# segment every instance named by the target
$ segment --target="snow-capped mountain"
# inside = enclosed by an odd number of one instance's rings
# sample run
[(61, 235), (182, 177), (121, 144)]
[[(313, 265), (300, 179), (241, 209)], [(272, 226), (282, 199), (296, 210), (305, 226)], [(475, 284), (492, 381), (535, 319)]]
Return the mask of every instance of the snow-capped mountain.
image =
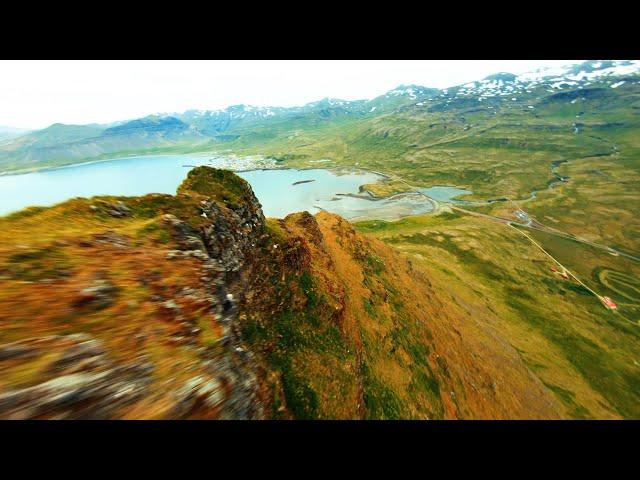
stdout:
[(519, 75), (503, 73), (491, 76), (479, 81), (469, 83), (453, 89), (451, 93), (460, 96), (476, 96), (480, 98), (489, 98), (495, 96), (507, 96), (520, 93), (531, 93), (537, 88), (544, 87), (551, 93), (557, 90), (572, 88), (580, 89), (596, 84), (606, 84), (614, 89), (622, 85), (627, 81), (620, 78), (640, 73), (640, 61), (589, 61), (578, 65), (569, 65), (554, 69), (547, 68)]
[(457, 120), (468, 123), (463, 115), (474, 114), (496, 116), (518, 112), (536, 116), (546, 108), (572, 108), (564, 113), (574, 118), (588, 119), (593, 113), (614, 112), (612, 118), (616, 118), (615, 109), (630, 107), (630, 113), (640, 109), (636, 91), (640, 82), (640, 61), (599, 61), (595, 60), (520, 74), (500, 72), (477, 81), (442, 89), (411, 85), (401, 85), (373, 99), (353, 101), (333, 98), (326, 98), (295, 107), (278, 107), (235, 105), (219, 110), (190, 110), (180, 113), (166, 113), (104, 125), (86, 125), (79, 139), (78, 126), (66, 125), (43, 131), (48, 142), (46, 149), (37, 147), (41, 142), (41, 133), (31, 132), (21, 136), (2, 140), (0, 147), (0, 162), (12, 166), (30, 161), (49, 161), (53, 156), (66, 159), (89, 158), (93, 155), (152, 148), (169, 142), (194, 144), (233, 141), (241, 137), (272, 138), (284, 132), (318, 128), (333, 122), (374, 121), (379, 117), (396, 114), (423, 115), (434, 113), (450, 113), (461, 116)]
[(619, 88), (628, 82), (640, 81), (640, 60), (615, 60), (599, 61), (593, 60), (577, 64), (570, 64), (559, 67), (548, 67), (518, 75), (506, 72), (497, 73), (480, 80), (444, 89), (430, 88), (417, 85), (401, 85), (373, 99), (352, 101), (333, 98), (326, 98), (296, 107), (268, 107), (244, 105), (234, 105), (222, 110), (191, 110), (181, 113), (166, 113), (159, 116), (171, 116), (193, 125), (205, 133), (216, 135), (237, 126), (251, 125), (256, 122), (295, 119), (301, 115), (316, 114), (323, 118), (329, 118), (337, 115), (368, 116), (391, 112), (399, 108), (431, 107), (437, 104), (439, 109), (457, 105), (463, 100), (486, 101), (493, 103), (502, 99), (512, 102), (566, 90), (599, 87)]

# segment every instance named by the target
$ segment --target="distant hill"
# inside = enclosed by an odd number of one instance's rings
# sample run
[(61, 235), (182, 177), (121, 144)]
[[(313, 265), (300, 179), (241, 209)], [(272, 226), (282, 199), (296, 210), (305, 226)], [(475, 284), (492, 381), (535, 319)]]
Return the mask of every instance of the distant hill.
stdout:
[(485, 80), (492, 81), (501, 81), (506, 83), (510, 82), (514, 82), (517, 78), (517, 76), (511, 73), (505, 72), (499, 72), (501, 73), (494, 74), (486, 77)]
[(149, 116), (144, 118), (134, 120), (115, 126), (108, 128), (104, 131), (104, 136), (124, 136), (147, 135), (178, 136), (184, 133), (190, 129), (190, 126), (174, 117), (169, 117)]
[(150, 152), (174, 148), (178, 145), (190, 145), (209, 140), (196, 129), (173, 117), (162, 118), (155, 116), (151, 116), (108, 128), (93, 126), (84, 126), (55, 124), (47, 128), (17, 138), (0, 146), (0, 168), (12, 170), (27, 170), (45, 166), (65, 165), (95, 159), (146, 151)]
[[(466, 115), (473, 114), (476, 128), (498, 119), (515, 118), (516, 112), (529, 112), (522, 120), (528, 121), (552, 110), (540, 111), (536, 105), (555, 105), (553, 116), (565, 109), (563, 97), (554, 94), (576, 95), (582, 89), (592, 112), (605, 115), (619, 104), (620, 94), (628, 94), (638, 86), (640, 63), (627, 61), (589, 61), (558, 69), (545, 69), (520, 75), (503, 72), (491, 75), (482, 80), (446, 89), (437, 89), (414, 85), (402, 85), (378, 97), (368, 100), (349, 101), (327, 98), (298, 107), (260, 107), (236, 105), (217, 111), (191, 110), (182, 113), (162, 114), (107, 125), (76, 126), (56, 124), (46, 129), (3, 141), (0, 145), (0, 171), (17, 171), (117, 156), (123, 154), (226, 149), (241, 152), (251, 148), (252, 153), (271, 153), (276, 147), (278, 156), (294, 154), (298, 140), (316, 145), (315, 150), (321, 155), (332, 153), (317, 143), (316, 138), (322, 138), (321, 144), (350, 143), (345, 136), (359, 132), (372, 132), (380, 122), (393, 123), (394, 138), (403, 131), (408, 145), (419, 144), (422, 133), (413, 130), (416, 121), (423, 122), (428, 129), (441, 122), (440, 115), (452, 115), (459, 118), (449, 126), (456, 132), (458, 123), (465, 128), (471, 128)], [(586, 96), (592, 88), (600, 88), (603, 95), (597, 106)], [(640, 106), (638, 97), (631, 97), (627, 106), (635, 112)], [(386, 140), (390, 149), (394, 142)]]
[(27, 129), (4, 126), (0, 125), (0, 141), (6, 140), (20, 136), (30, 132), (31, 130)]

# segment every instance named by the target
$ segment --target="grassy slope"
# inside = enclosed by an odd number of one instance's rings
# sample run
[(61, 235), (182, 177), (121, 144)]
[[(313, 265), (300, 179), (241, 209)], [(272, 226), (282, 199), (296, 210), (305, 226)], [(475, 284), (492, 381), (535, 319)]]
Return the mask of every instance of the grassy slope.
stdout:
[[(339, 131), (326, 131), (318, 137), (306, 132), (273, 138), (258, 147), (267, 154), (291, 156), (285, 163), (292, 166), (313, 166), (312, 159), (330, 158), (329, 166), (356, 166), (384, 172), (417, 186), (446, 184), (469, 188), (476, 194), (468, 198), (486, 199), (506, 197), (516, 201), (476, 208), (487, 213), (509, 217), (521, 206), (542, 223), (577, 236), (632, 252), (640, 251), (640, 221), (635, 213), (640, 203), (638, 186), (640, 161), (639, 122), (636, 109), (628, 108), (638, 96), (638, 86), (628, 86), (626, 90), (609, 91), (609, 98), (572, 104), (566, 101), (540, 101), (534, 110), (505, 106), (495, 115), (482, 112), (463, 116), (456, 112), (418, 112), (410, 110), (343, 126)], [(638, 417), (638, 330), (637, 290), (638, 267), (633, 261), (612, 257), (602, 251), (544, 234), (535, 238), (598, 292), (610, 295), (620, 306), (619, 312), (606, 311), (598, 301), (574, 283), (561, 280), (550, 269), (553, 265), (522, 237), (501, 225), (470, 217), (448, 219), (444, 217), (408, 219), (393, 223), (372, 222), (359, 225), (359, 230), (378, 235), (416, 261), (444, 286), (439, 293), (470, 309), (481, 309), (483, 318), (515, 347), (525, 362), (565, 406), (567, 416), (578, 418)], [(599, 279), (603, 268), (627, 275), (611, 289)], [(551, 169), (552, 163), (561, 161), (556, 173), (570, 176), (570, 181), (545, 190), (555, 179)], [(404, 183), (392, 181), (376, 191), (385, 195), (408, 187)], [(541, 190), (533, 200), (525, 200), (533, 190)], [(573, 123), (583, 124), (576, 134)], [(243, 153), (255, 152), (243, 145)]]
[[(383, 116), (342, 130), (338, 139), (330, 139), (339, 155), (331, 156), (323, 142), (292, 148), (286, 144), (276, 153), (302, 153), (308, 156), (285, 163), (310, 167), (310, 159), (326, 157), (333, 159), (329, 165), (356, 166), (389, 173), (393, 178), (406, 180), (415, 186), (446, 184), (469, 188), (476, 194), (467, 198), (488, 199), (506, 197), (515, 201), (471, 209), (512, 219), (515, 208), (523, 208), (544, 225), (637, 255), (640, 250), (640, 218), (635, 214), (640, 204), (640, 124), (636, 109), (629, 107), (639, 97), (636, 85), (609, 92), (606, 100), (538, 102), (535, 109), (502, 108), (496, 115), (481, 113), (461, 116), (451, 112), (407, 112)], [(533, 234), (539, 242), (599, 294), (611, 296), (619, 307), (617, 312), (608, 311), (575, 283), (561, 280), (537, 249), (503, 225), (468, 217), (445, 221), (438, 219), (405, 220), (390, 224), (378, 223), (380, 230), (374, 232), (427, 269), (440, 285), (448, 285), (439, 295), (449, 295), (470, 308), (483, 308), (495, 315), (492, 325), (519, 351), (524, 361), (561, 401), (569, 418), (639, 417), (638, 326), (640, 319), (637, 263), (572, 241), (544, 234)], [(405, 183), (394, 180), (369, 189), (382, 196), (409, 188)], [(555, 172), (571, 179), (547, 191), (546, 187), (556, 180), (551, 170), (552, 162), (562, 162)], [(532, 191), (542, 189), (533, 200), (526, 200)], [(574, 122), (582, 124), (575, 134)], [(367, 224), (358, 228), (369, 232)]]
[[(580, 418), (639, 417), (640, 381), (637, 363), (640, 348), (638, 327), (625, 319), (629, 311), (614, 312), (607, 310), (589, 293), (575, 282), (563, 279), (550, 270), (555, 265), (523, 237), (508, 226), (483, 219), (451, 213), (445, 213), (431, 217), (417, 217), (389, 223), (376, 221), (358, 223), (356, 229), (376, 236), (395, 247), (424, 268), (433, 279), (433, 285), (446, 286), (439, 294), (453, 296), (452, 302), (492, 314), (480, 317), (517, 349), (521, 358), (564, 405), (569, 417)], [(582, 265), (576, 272), (591, 287), (606, 294), (599, 282), (589, 280), (591, 271), (608, 260), (567, 240), (572, 245), (558, 245), (550, 252), (565, 260), (571, 252), (575, 261), (566, 264), (570, 269)], [(583, 259), (587, 254), (591, 260), (587, 266)], [(637, 266), (632, 272), (639, 274)]]
[(555, 418), (568, 415), (563, 406), (523, 362), (516, 351), (490, 324), (497, 320), (492, 312), (452, 301), (445, 285), (433, 285), (434, 278), (384, 244), (354, 231), (349, 223), (332, 214), (320, 213), (315, 218), (307, 214), (293, 214), (283, 220), (270, 222), (271, 242), (261, 247), (272, 252), (271, 261), (261, 264), (253, 290), (267, 293), (250, 300), (243, 312), (243, 330), (246, 341), (262, 360), (269, 386), (267, 396), (274, 418)]
[[(124, 418), (161, 418), (168, 414), (171, 403), (168, 392), (194, 376), (188, 370), (198, 363), (196, 351), (171, 344), (170, 337), (181, 329), (171, 311), (163, 308), (160, 301), (151, 300), (155, 295), (164, 300), (173, 299), (182, 310), (187, 320), (198, 322), (204, 330), (199, 340), (202, 346), (214, 346), (220, 334), (219, 327), (208, 318), (207, 306), (179, 296), (180, 289), (188, 287), (201, 291), (197, 274), (199, 267), (195, 259), (165, 260), (167, 252), (176, 247), (159, 220), (159, 215), (169, 207), (173, 213), (182, 208), (197, 210), (188, 201), (181, 205), (168, 196), (134, 198), (122, 198), (135, 213), (135, 217), (119, 219), (93, 213), (90, 209), (91, 201), (78, 199), (47, 209), (30, 209), (0, 220), (2, 227), (0, 238), (0, 261), (2, 273), (0, 280), (0, 339), (1, 343), (54, 334), (87, 333), (103, 341), (119, 362), (130, 361), (140, 355), (147, 355), (155, 365), (154, 382), (146, 399), (133, 405), (121, 414)], [(103, 275), (118, 288), (114, 303), (104, 308), (76, 307), (81, 290), (91, 285), (92, 279)], [(31, 363), (13, 365), (2, 362), (0, 389), (32, 386), (46, 378), (46, 373)], [(122, 247), (109, 242), (95, 242), (95, 235), (112, 232), (124, 239), (126, 246)], [(135, 339), (140, 334), (146, 339), (141, 346)], [(83, 241), (94, 242), (91, 246), (82, 245)]]

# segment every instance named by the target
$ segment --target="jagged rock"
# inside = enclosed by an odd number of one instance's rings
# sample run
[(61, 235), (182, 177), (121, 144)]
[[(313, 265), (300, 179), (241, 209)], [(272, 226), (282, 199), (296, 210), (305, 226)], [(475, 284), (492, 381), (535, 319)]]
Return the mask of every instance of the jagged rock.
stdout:
[(222, 404), (226, 397), (223, 384), (218, 378), (208, 378), (204, 376), (197, 376), (187, 381), (185, 385), (175, 393), (176, 401), (176, 405), (174, 413), (177, 417), (183, 417), (187, 416), (200, 406), (210, 409), (214, 409), (218, 407)]
[(172, 250), (167, 253), (166, 258), (169, 260), (191, 257), (193, 258), (197, 258), (204, 261), (208, 261), (210, 258), (203, 250)]
[(111, 231), (106, 231), (106, 232), (94, 235), (93, 237), (96, 242), (104, 244), (109, 244), (120, 247), (124, 247), (128, 246), (129, 242), (124, 236), (120, 235), (115, 232)]
[(54, 371), (64, 370), (68, 366), (81, 360), (92, 359), (104, 355), (105, 351), (100, 341), (91, 339), (87, 339), (74, 345), (65, 351), (61, 357), (51, 366), (51, 370)]
[(85, 248), (94, 247), (95, 245), (95, 243), (93, 241), (85, 239), (81, 239), (78, 241), (78, 245)]
[(58, 418), (109, 418), (114, 411), (119, 407), (138, 398), (144, 391), (144, 383), (133, 380), (117, 379), (113, 370), (107, 370), (102, 372), (90, 373), (76, 373), (60, 376), (38, 385), (0, 395), (0, 416), (8, 418), (40, 418), (54, 415)]
[[(131, 216), (131, 211), (122, 201), (118, 201), (111, 203), (105, 201), (99, 200), (95, 203), (99, 203), (107, 214), (113, 217), (119, 218), (120, 217)], [(90, 209), (96, 211), (101, 209), (95, 205), (91, 205)]]
[(116, 287), (108, 281), (103, 279), (97, 279), (92, 286), (86, 288), (81, 291), (79, 297), (74, 304), (78, 307), (88, 305), (98, 308), (105, 308), (112, 304), (114, 300), (114, 296), (117, 291), (117, 287)]
[(304, 211), (299, 214), (297, 219), (296, 224), (304, 228), (308, 234), (309, 237), (314, 244), (319, 247), (321, 246), (323, 238), (323, 234), (321, 232), (318, 224), (314, 216), (308, 212)]
[(103, 212), (110, 216), (118, 218), (132, 215), (131, 214), (131, 211), (122, 201), (108, 202), (104, 200), (96, 200), (95, 204), (88, 207), (95, 212)]
[(0, 418), (16, 419), (29, 418), (118, 418), (119, 409), (138, 399), (145, 393), (153, 367), (143, 360), (127, 365), (118, 365), (108, 355), (101, 342), (84, 334), (45, 337), (17, 342), (0, 347), (0, 351), (11, 349), (30, 350), (30, 356), (40, 356), (61, 350), (59, 358), (42, 370), (47, 376), (56, 375), (52, 378), (45, 378), (38, 384), (28, 387), (0, 392)]
[(197, 230), (190, 226), (185, 222), (181, 220), (172, 214), (164, 214), (161, 219), (163, 223), (171, 227), (174, 238), (178, 241), (186, 244), (188, 250), (188, 244), (186, 239), (191, 238), (197, 238), (198, 234)]
[(36, 347), (30, 345), (26, 345), (21, 342), (15, 342), (15, 343), (3, 345), (0, 349), (0, 360), (23, 358), (31, 357), (37, 355), (38, 351)]
[(177, 258), (183, 258), (183, 252), (178, 250), (170, 250), (166, 255), (166, 259), (171, 260)]
[(205, 247), (201, 239), (197, 237), (193, 236), (188, 236), (184, 238), (183, 242), (188, 246), (190, 250), (200, 250), (204, 251)]

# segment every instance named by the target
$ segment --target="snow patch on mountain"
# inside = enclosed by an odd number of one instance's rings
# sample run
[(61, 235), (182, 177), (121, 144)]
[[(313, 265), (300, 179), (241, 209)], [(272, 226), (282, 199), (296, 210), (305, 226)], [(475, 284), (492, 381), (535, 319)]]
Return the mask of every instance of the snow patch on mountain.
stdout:
[[(545, 88), (546, 92), (553, 93), (559, 90), (574, 88), (580, 89), (591, 86), (596, 82), (604, 82), (611, 81), (611, 87), (616, 88), (624, 83), (624, 80), (616, 82), (617, 77), (640, 74), (640, 61), (607, 61), (587, 62), (556, 67), (548, 67), (519, 75), (515, 75), (504, 73), (493, 75), (481, 80), (464, 84), (453, 89), (457, 97), (475, 97), (480, 100), (496, 97), (509, 97), (515, 94), (524, 93), (531, 93), (537, 88)], [(442, 98), (446, 95), (447, 90), (443, 90)]]

